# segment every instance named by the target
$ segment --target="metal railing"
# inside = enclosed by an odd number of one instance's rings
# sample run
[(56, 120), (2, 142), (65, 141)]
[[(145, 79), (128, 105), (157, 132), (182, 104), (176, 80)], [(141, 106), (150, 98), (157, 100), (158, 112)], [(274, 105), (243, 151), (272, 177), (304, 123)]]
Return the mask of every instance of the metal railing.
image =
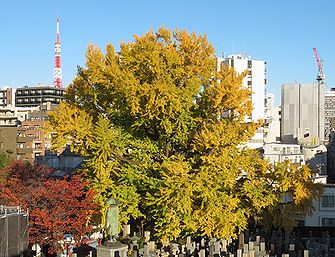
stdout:
[(0, 205), (0, 215), (4, 215), (17, 214), (21, 214), (22, 212), (21, 208), (19, 207), (21, 206), (8, 206)]

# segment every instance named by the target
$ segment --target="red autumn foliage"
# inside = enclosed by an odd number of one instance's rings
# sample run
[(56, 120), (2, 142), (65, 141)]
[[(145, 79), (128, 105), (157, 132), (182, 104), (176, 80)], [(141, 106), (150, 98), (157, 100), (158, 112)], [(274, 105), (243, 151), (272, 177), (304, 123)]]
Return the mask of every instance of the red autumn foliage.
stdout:
[(18, 205), (25, 209), (29, 207), (28, 205), (31, 200), (33, 189), (40, 187), (42, 182), (46, 180), (49, 175), (54, 171), (46, 166), (36, 164), (32, 164), (28, 162), (16, 161), (12, 161), (9, 166), (6, 167), (2, 170), (0, 170), (0, 203), (6, 205), (11, 206)]
[(64, 234), (71, 234), (77, 242), (80, 237), (92, 232), (92, 227), (88, 225), (89, 220), (97, 206), (93, 202), (94, 192), (87, 189), (88, 183), (84, 181), (80, 176), (76, 175), (70, 178), (58, 179), (47, 179), (52, 170), (39, 165), (15, 161), (8, 167), (0, 171), (0, 177), (5, 178), (0, 185), (0, 203), (8, 205), (19, 205), (24, 208), (28, 208), (30, 224), (29, 233), (29, 239), (30, 243), (48, 244), (50, 246), (49, 251), (57, 251), (60, 247), (59, 240), (63, 239)]

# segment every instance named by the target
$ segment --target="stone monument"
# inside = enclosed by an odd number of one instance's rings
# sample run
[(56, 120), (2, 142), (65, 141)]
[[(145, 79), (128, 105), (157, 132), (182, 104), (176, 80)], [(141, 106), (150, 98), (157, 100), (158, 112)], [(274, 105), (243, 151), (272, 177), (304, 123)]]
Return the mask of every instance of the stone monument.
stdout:
[(97, 257), (127, 257), (127, 254), (128, 246), (118, 241), (117, 242), (118, 230), (118, 219), (119, 213), (118, 206), (119, 202), (115, 199), (113, 198), (109, 198), (106, 203), (108, 207), (108, 209), (106, 215), (106, 223), (105, 228), (108, 239), (108, 240), (104, 245), (100, 246), (97, 247)]

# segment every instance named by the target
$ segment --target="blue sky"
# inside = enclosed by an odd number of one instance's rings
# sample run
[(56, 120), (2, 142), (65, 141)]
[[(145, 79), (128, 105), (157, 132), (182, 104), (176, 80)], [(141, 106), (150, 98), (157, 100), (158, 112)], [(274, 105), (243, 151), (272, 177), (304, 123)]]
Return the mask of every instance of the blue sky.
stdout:
[(90, 42), (104, 49), (107, 43), (111, 43), (118, 49), (120, 41), (131, 41), (133, 34), (142, 35), (151, 28), (156, 29), (162, 26), (172, 29), (177, 28), (206, 35), (220, 56), (223, 51), (226, 55), (243, 52), (255, 59), (265, 60), (267, 64), (267, 91), (275, 93), (277, 105), (280, 101), (280, 86), (284, 83), (295, 82), (310, 83), (315, 82), (317, 67), (312, 48), (316, 47), (320, 56), (324, 61), (324, 68), (328, 87), (335, 87), (335, 4), (334, 0), (240, 0), (202, 1), (198, 0), (140, 1), (116, 1), (98, 0), (92, 1), (60, 0), (56, 1), (34, 0), (29, 1), (9, 0), (1, 2), (0, 28), (0, 87), (7, 85), (17, 87), (39, 83), (51, 84), (53, 79), (54, 49), (56, 26), (56, 17), (58, 12), (60, 20), (62, 51), (63, 85), (69, 84), (76, 75), (77, 65), (85, 66), (85, 51)]

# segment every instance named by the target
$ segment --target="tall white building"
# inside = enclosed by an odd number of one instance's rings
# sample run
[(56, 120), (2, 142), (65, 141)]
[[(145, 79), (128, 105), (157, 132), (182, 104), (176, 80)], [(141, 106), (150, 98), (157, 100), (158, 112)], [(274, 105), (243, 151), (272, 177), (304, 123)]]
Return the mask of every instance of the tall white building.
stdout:
[[(249, 72), (243, 80), (242, 85), (248, 88), (252, 91), (251, 97), (253, 108), (251, 117), (247, 117), (247, 121), (252, 121), (256, 122), (260, 120), (264, 120), (265, 108), (265, 97), (266, 75), (265, 61), (257, 60), (253, 60), (250, 56), (246, 56), (243, 54), (236, 54), (226, 57), (218, 58), (218, 65), (224, 64), (229, 67), (233, 67), (235, 71), (239, 74), (245, 71)], [(264, 140), (263, 132), (263, 128), (261, 128), (256, 131), (255, 135), (247, 145), (251, 148), (259, 148), (263, 146)]]
[(239, 74), (247, 70), (248, 72), (247, 76), (243, 79), (243, 86), (248, 87), (252, 92), (252, 96), (251, 96), (253, 107), (251, 118), (252, 121), (257, 121), (260, 119), (264, 119), (265, 106), (264, 101), (265, 94), (266, 76), (266, 70), (265, 66), (266, 62), (259, 60), (253, 60), (250, 56), (246, 56), (243, 54), (235, 54), (229, 56), (225, 58), (218, 58), (219, 63), (224, 63), (230, 67), (233, 67), (235, 71)]

